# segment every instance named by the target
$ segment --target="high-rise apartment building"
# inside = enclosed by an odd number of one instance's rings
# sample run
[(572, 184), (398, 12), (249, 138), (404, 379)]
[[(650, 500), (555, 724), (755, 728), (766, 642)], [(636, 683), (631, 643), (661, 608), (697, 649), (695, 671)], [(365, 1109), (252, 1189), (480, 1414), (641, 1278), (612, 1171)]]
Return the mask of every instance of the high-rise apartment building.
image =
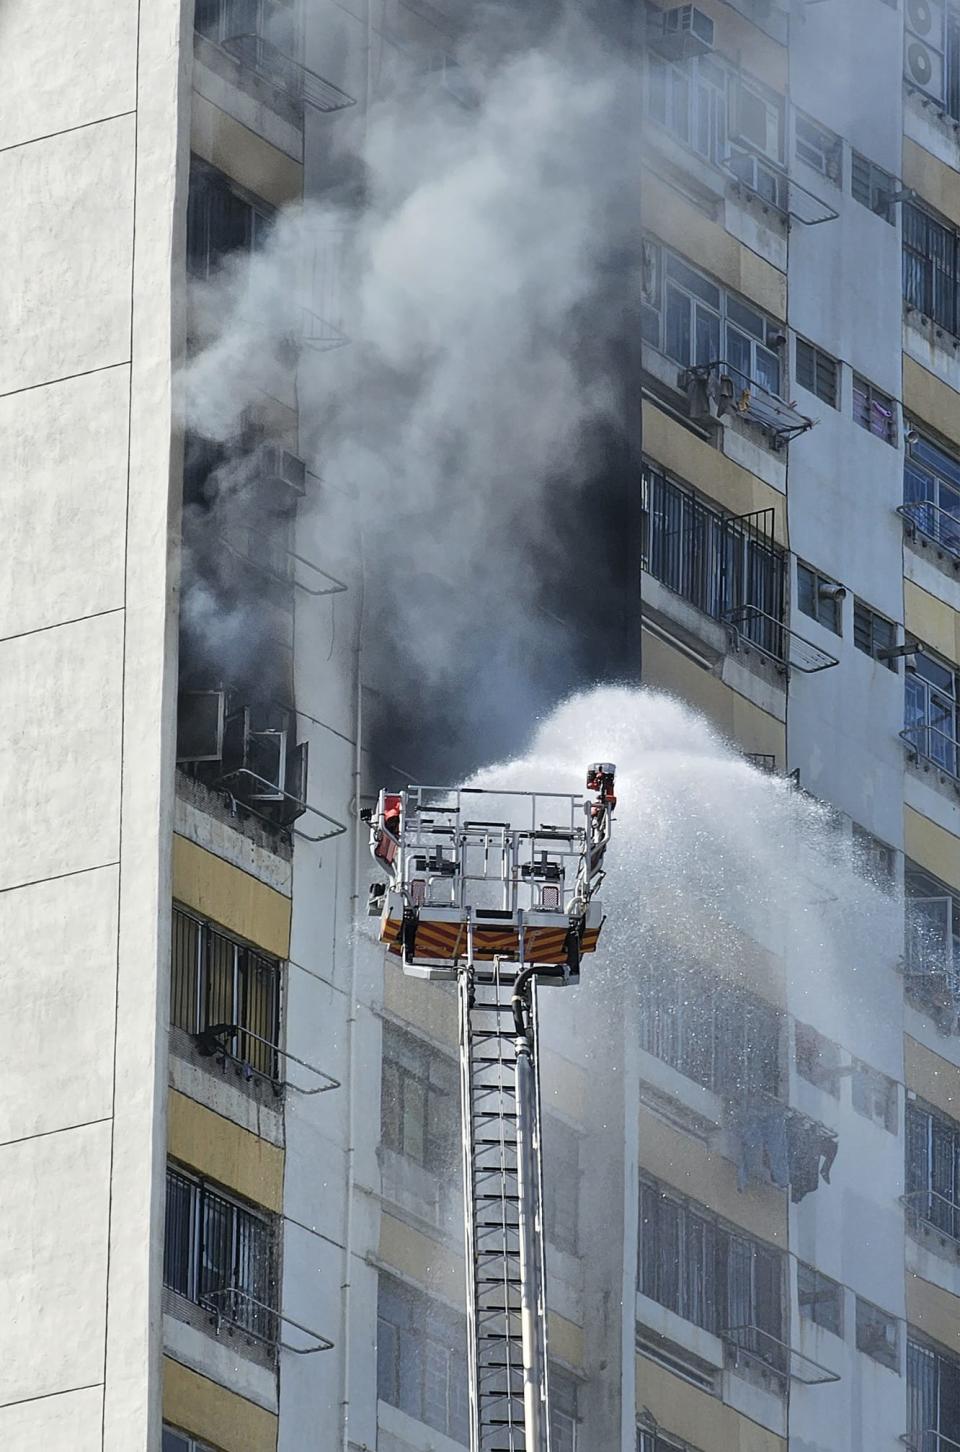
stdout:
[[(524, 720), (597, 673), (665, 690), (702, 712), (739, 752), (828, 806), (837, 835), (904, 928), (836, 966), (837, 994), (815, 994), (785, 911), (730, 958), (661, 947), (634, 968), (640, 991), (616, 1014), (585, 972), (576, 1007), (545, 1005), (543, 1079), (552, 1452), (950, 1452), (960, 1444), (960, 12), (958, 0), (721, 0), (596, 8), (597, 51), (630, 89), (630, 157), (601, 286), (570, 290), (570, 358), (593, 357), (590, 296), (622, 375), (591, 424), (590, 489), (541, 502), (545, 578), (513, 598), (523, 647), (495, 649), (487, 592), (509, 610), (496, 563), (526, 519), (512, 480), (500, 522), (475, 513), (448, 569), (429, 543), (454, 539), (440, 495), (419, 500), (422, 546), (391, 545), (391, 512), (413, 488), (404, 449), (482, 473), (443, 429), (446, 387), (410, 430), (400, 343), (364, 372), (371, 311), (387, 276), (397, 337), (426, 311), (404, 261), (427, 244), (413, 207), (405, 243), (358, 308), (357, 236), (388, 162), (365, 151), (382, 115), (430, 105), (418, 139), (444, 163), (485, 113), (485, 85), (509, 55), (545, 46), (564, 75), (565, 114), (590, 125), (570, 39), (553, 49), (550, 7), (529, 24), (437, 0), (87, 0), (7, 0), (0, 11), (0, 177), (6, 177), (0, 296), (0, 696), (4, 825), (0, 880), (0, 1448), (17, 1452), (457, 1452), (467, 1441), (456, 996), (385, 961), (366, 924), (366, 837), (357, 815), (381, 784), (467, 771), (524, 743)], [(449, 273), (455, 289), (477, 258), (462, 314), (509, 316), (479, 246)], [(520, 455), (483, 382), (475, 424)], [(561, 681), (526, 646), (521, 616), (539, 620)], [(459, 670), (424, 663), (455, 628)], [(488, 563), (478, 570), (467, 546), (489, 527)], [(510, 140), (520, 171), (533, 103)], [(578, 132), (545, 109), (566, 155)], [(423, 327), (425, 370), (445, 348)], [(601, 604), (580, 585), (588, 550)]]

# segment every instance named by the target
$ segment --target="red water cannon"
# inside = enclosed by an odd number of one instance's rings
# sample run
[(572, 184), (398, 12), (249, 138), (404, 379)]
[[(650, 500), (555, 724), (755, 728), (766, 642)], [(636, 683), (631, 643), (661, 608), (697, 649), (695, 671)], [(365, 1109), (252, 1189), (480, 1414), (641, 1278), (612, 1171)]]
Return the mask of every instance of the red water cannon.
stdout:
[(598, 792), (599, 802), (613, 809), (616, 805), (615, 784), (616, 766), (612, 763), (601, 762), (590, 765), (587, 770), (586, 783), (587, 790)]

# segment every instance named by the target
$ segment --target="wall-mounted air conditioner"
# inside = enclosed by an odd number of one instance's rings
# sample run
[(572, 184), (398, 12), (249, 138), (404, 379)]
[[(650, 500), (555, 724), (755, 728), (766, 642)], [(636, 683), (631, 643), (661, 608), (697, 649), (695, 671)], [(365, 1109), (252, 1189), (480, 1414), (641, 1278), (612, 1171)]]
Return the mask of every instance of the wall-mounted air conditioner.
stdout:
[(259, 446), (256, 457), (256, 473), (259, 483), (278, 490), (286, 491), (291, 497), (291, 503), (304, 496), (306, 469), (304, 462), (290, 452), (275, 444), (266, 443)]
[(714, 47), (714, 22), (709, 16), (692, 4), (685, 4), (670, 8), (652, 16), (650, 40), (654, 50), (666, 59), (676, 61), (710, 53)]
[(907, 82), (930, 97), (942, 102), (944, 98), (944, 0), (906, 0), (905, 21), (904, 72)]

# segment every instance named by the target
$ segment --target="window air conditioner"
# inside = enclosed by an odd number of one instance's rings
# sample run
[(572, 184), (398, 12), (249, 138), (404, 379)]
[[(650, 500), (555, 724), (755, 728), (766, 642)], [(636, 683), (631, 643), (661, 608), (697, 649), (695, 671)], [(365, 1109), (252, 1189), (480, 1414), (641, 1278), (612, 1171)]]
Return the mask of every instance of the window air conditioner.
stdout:
[(291, 453), (275, 444), (262, 444), (257, 451), (257, 475), (260, 482), (264, 485), (287, 491), (291, 497), (291, 505), (305, 494), (305, 482), (306, 468), (304, 462)]
[(944, 66), (943, 45), (944, 17), (943, 0), (907, 0), (904, 58), (905, 79), (922, 92), (940, 101), (944, 99)]
[(676, 61), (710, 53), (714, 48), (714, 22), (709, 16), (692, 4), (678, 5), (651, 17), (651, 42), (657, 53), (666, 59)]

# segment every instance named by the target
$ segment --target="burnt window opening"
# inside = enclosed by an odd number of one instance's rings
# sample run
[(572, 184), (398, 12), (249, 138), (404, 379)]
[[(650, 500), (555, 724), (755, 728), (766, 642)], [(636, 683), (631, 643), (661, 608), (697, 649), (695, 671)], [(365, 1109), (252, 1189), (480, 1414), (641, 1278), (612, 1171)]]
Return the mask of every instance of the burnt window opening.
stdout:
[(178, 767), (215, 790), (222, 791), (235, 807), (241, 807), (270, 826), (286, 830), (307, 810), (308, 746), (296, 738), (296, 712), (274, 701), (252, 701), (241, 690), (194, 690), (181, 688), (178, 703)]
[[(176, 905), (173, 909), (172, 929), (170, 1025), (201, 1038), (203, 1050), (214, 1057), (217, 1044), (223, 1045), (220, 1057), (235, 1064), (244, 1075), (260, 1076), (275, 1084), (280, 1080), (278, 1051), (280, 1035), (281, 979), (280, 962)], [(222, 1032), (203, 1041), (209, 1030), (219, 1028)]]

